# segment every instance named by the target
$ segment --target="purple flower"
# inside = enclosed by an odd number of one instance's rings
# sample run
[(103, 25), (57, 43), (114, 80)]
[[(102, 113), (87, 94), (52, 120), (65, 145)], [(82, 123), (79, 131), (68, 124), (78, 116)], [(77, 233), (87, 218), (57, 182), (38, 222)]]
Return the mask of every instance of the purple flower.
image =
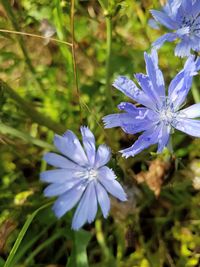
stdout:
[(110, 201), (107, 193), (109, 193), (122, 201), (126, 201), (126, 195), (120, 184), (116, 181), (116, 177), (113, 171), (105, 165), (107, 164), (111, 156), (111, 150), (105, 145), (100, 145), (96, 151), (94, 134), (86, 127), (81, 127), (81, 131), (84, 149), (80, 143), (76, 135), (72, 131), (68, 130), (63, 136), (55, 135), (54, 143), (58, 150), (63, 154), (62, 156), (55, 153), (47, 153), (44, 157), (44, 161), (59, 169), (45, 171), (41, 173), (41, 180), (45, 182), (50, 183), (44, 191), (44, 195), (47, 197), (59, 196), (54, 205), (53, 210), (56, 216), (59, 218), (74, 207), (79, 202), (78, 206), (75, 212), (72, 223), (72, 229), (77, 230), (87, 222), (90, 223), (95, 219), (99, 203), (104, 217), (107, 218), (110, 208)]
[(154, 47), (158, 49), (162, 46), (165, 41), (171, 42), (178, 38), (180, 41), (177, 45), (175, 49), (175, 55), (181, 57), (189, 56), (191, 49), (195, 51), (200, 51), (200, 0), (168, 0), (167, 4), (164, 6), (163, 11), (151, 10), (152, 15), (157, 22), (163, 25), (173, 32), (167, 33), (156, 40), (153, 44)]
[(196, 75), (200, 67), (200, 59), (195, 60), (194, 56), (190, 56), (187, 60), (182, 71), (180, 71), (170, 83), (167, 96), (165, 92), (165, 86), (163, 76), (158, 66), (158, 58), (156, 50), (153, 50), (150, 55), (144, 53), (147, 75), (141, 74), (136, 74), (135, 77), (142, 90), (138, 88), (133, 81), (125, 77), (118, 77), (113, 84), (115, 87), (133, 100), (144, 106), (145, 107), (137, 107), (131, 103), (123, 102), (118, 105), (119, 110), (125, 111), (123, 113), (107, 115), (103, 119), (106, 128), (121, 127), (123, 131), (129, 134), (135, 134), (141, 132), (143, 132), (136, 142), (130, 147), (121, 151), (126, 158), (136, 155), (144, 149), (154, 144), (158, 144), (158, 152), (160, 152), (168, 145), (170, 134), (173, 128), (177, 129), (190, 135), (196, 137), (200, 137), (200, 120), (194, 120), (194, 118), (200, 117), (200, 103), (191, 106), (185, 109), (179, 110), (185, 101), (191, 86), (193, 76)]

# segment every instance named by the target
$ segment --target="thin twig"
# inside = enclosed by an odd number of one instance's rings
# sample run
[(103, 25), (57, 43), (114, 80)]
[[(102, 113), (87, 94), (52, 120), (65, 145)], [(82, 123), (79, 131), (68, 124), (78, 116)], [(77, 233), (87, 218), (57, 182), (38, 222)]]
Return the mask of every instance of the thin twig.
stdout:
[[(93, 109), (92, 111), (87, 104), (83, 101), (81, 99), (81, 106), (86, 109), (89, 113), (94, 119), (96, 123), (102, 131), (103, 131), (109, 145), (111, 146), (112, 143), (110, 138), (108, 134), (107, 133), (104, 128), (98, 120), (98, 119)], [(114, 155), (115, 154), (118, 153), (114, 150), (112, 151)]]
[(106, 85), (105, 85), (107, 100), (108, 105), (106, 106), (109, 107), (114, 108), (114, 105), (112, 95), (112, 90), (110, 82), (111, 80), (111, 61), (112, 43), (112, 18), (111, 13), (110, 15), (108, 11), (109, 9), (109, 2), (107, 2), (107, 7), (102, 0), (98, 0), (101, 7), (105, 16), (106, 26)]
[(166, 253), (166, 257), (168, 261), (168, 263), (169, 263), (171, 267), (176, 267), (172, 258), (170, 254), (168, 252)]
[(107, 100), (109, 104), (113, 108), (114, 104), (113, 106), (112, 91), (112, 90), (110, 82), (111, 78), (111, 57), (112, 39), (112, 19), (109, 14), (107, 17), (106, 15), (106, 26), (107, 38), (106, 42), (107, 46), (106, 51), (107, 56), (106, 57), (106, 88)]
[[(45, 91), (45, 87), (44, 87), (43, 83), (39, 77), (38, 78), (37, 72), (34, 66), (30, 57), (22, 36), (18, 36), (18, 42), (21, 49), (26, 63), (35, 80), (43, 92)], [(20, 26), (18, 24), (17, 17), (16, 19), (15, 13), (11, 4), (11, 1), (3, 0), (1, 0), (1, 2), (9, 17), (11, 22), (14, 29), (14, 31), (21, 32)]]
[(71, 0), (71, 10), (70, 14), (71, 20), (71, 28), (72, 44), (71, 48), (72, 50), (73, 66), (74, 77), (74, 81), (77, 95), (78, 97), (80, 110), (81, 124), (82, 122), (82, 111), (80, 97), (80, 92), (78, 84), (78, 80), (77, 67), (76, 62), (75, 45), (75, 41), (74, 34), (75, 36), (74, 27), (74, 21), (75, 5), (75, 0)]
[(53, 41), (59, 43), (65, 44), (72, 47), (72, 44), (68, 42), (60, 40), (53, 38), (45, 37), (40, 35), (28, 33), (19, 31), (8, 30), (4, 29), (0, 29), (0, 32), (15, 34), (20, 35), (32, 37), (43, 39), (48, 39), (49, 41)]

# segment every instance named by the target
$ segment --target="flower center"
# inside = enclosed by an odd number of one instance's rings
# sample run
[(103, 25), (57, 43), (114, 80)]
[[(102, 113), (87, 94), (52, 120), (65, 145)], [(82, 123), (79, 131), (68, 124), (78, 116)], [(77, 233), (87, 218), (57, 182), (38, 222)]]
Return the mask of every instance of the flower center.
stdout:
[(174, 120), (176, 116), (176, 114), (173, 110), (173, 107), (170, 106), (168, 102), (167, 104), (167, 101), (166, 101), (163, 106), (161, 110), (158, 111), (159, 119), (159, 121), (161, 121), (165, 123), (166, 124), (171, 124)]
[(173, 114), (170, 109), (166, 109), (168, 110), (162, 110), (160, 113), (160, 120), (165, 121), (171, 121), (173, 118)]
[(184, 17), (182, 21), (182, 27), (189, 27), (189, 33), (192, 34), (198, 34), (199, 36), (200, 32), (200, 22), (198, 18), (200, 14), (199, 15), (194, 18), (195, 17), (190, 16)]
[(92, 168), (88, 168), (86, 171), (84, 176), (86, 176), (84, 177), (90, 180), (92, 180), (97, 179), (98, 173), (98, 171), (96, 169)]

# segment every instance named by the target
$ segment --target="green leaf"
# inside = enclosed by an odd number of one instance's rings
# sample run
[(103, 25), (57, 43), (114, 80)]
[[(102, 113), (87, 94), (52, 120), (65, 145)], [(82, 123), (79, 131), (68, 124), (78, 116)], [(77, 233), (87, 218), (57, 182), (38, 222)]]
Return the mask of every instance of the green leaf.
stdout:
[(5, 263), (5, 262), (1, 256), (0, 258), (0, 267), (3, 267)]
[[(51, 224), (46, 227), (47, 228), (42, 229), (39, 233), (36, 233), (31, 231), (31, 236), (30, 234), (24, 238), (22, 244), (21, 242), (20, 248), (19, 248), (17, 253), (12, 261), (12, 266), (16, 266), (17, 264), (25, 254), (42, 236), (43, 235), (44, 235), (52, 224)], [(1, 264), (0, 266), (1, 267)]]
[(18, 249), (23, 239), (23, 238), (27, 231), (30, 225), (34, 218), (38, 213), (39, 212), (47, 207), (53, 203), (51, 202), (49, 203), (48, 203), (39, 208), (30, 215), (26, 221), (19, 234), (15, 242), (5, 263), (4, 267), (11, 267), (12, 265), (12, 260), (13, 260)]
[(73, 246), (71, 255), (69, 260), (67, 263), (67, 267), (88, 267), (87, 251), (86, 250), (88, 244), (91, 238), (91, 233), (83, 230), (81, 230), (77, 232), (75, 231), (73, 234)]
[(6, 92), (20, 107), (31, 119), (40, 125), (46, 126), (48, 128), (58, 133), (62, 133), (67, 129), (60, 124), (55, 122), (48, 117), (39, 112), (34, 108), (33, 108), (31, 103), (30, 103), (25, 100), (6, 83), (2, 80), (0, 78), (0, 90), (2, 90)]
[(51, 145), (44, 141), (42, 141), (38, 139), (34, 138), (28, 134), (20, 131), (4, 124), (0, 122), (0, 132), (3, 134), (8, 134), (14, 137), (20, 138), (21, 139), (28, 143), (31, 143), (40, 147), (41, 147), (52, 150), (53, 148), (54, 150), (54, 146)]

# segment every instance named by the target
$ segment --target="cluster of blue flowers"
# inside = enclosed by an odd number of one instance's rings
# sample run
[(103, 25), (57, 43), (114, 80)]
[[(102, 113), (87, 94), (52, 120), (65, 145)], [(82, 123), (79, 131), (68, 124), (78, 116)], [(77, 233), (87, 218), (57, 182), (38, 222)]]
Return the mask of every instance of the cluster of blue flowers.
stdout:
[[(191, 106), (187, 108), (181, 109), (191, 88), (193, 76), (196, 75), (200, 68), (200, 59), (190, 54), (191, 50), (196, 51), (200, 50), (200, 0), (169, 0), (162, 11), (151, 10), (151, 12), (155, 20), (174, 32), (165, 34), (153, 43), (154, 48), (150, 54), (144, 53), (144, 57), (146, 65), (146, 74), (139, 73), (135, 75), (139, 88), (133, 81), (126, 77), (120, 76), (114, 81), (113, 86), (142, 106), (137, 107), (133, 104), (128, 102), (123, 102), (118, 105), (119, 110), (124, 112), (115, 114), (108, 115), (103, 118), (106, 128), (121, 127), (123, 131), (129, 134), (134, 134), (143, 132), (136, 142), (130, 147), (121, 151), (122, 155), (127, 158), (135, 155), (151, 145), (158, 144), (158, 153), (162, 152), (164, 148), (169, 145), (170, 135), (174, 128), (195, 137), (200, 137), (200, 120), (195, 119), (200, 117), (200, 103)], [(109, 162), (111, 155), (111, 149), (105, 145), (100, 145), (96, 150), (94, 134), (86, 127), (81, 127), (83, 147), (77, 137), (72, 131), (68, 130), (63, 136), (55, 135), (54, 142), (55, 145), (62, 155), (54, 153), (48, 153), (44, 156), (44, 160), (51, 165), (58, 169), (50, 170), (41, 173), (41, 180), (50, 184), (44, 191), (46, 197), (58, 196), (53, 207), (54, 214), (59, 218), (71, 209), (78, 204), (72, 222), (72, 228), (76, 230), (80, 229), (86, 222), (90, 223), (94, 221), (99, 205), (104, 217), (107, 218), (110, 208), (110, 201), (108, 193), (122, 201), (127, 201), (125, 192), (117, 180), (115, 175), (112, 169), (105, 165)], [(183, 69), (177, 74), (171, 82), (168, 89), (167, 95), (163, 75), (158, 65), (158, 57), (156, 49), (161, 47), (165, 41), (172, 41), (178, 38), (181, 39), (175, 49), (175, 55), (183, 57), (188, 56)]]
[(151, 12), (156, 22), (157, 22), (163, 25), (174, 32), (167, 33), (162, 36), (155, 42), (153, 44), (156, 48), (160, 48), (166, 40), (167, 41), (171, 42), (176, 39), (180, 39), (180, 41), (177, 45), (175, 49), (175, 55), (182, 57), (189, 56), (192, 49), (197, 52), (200, 51), (200, 0), (169, 0), (164, 7), (162, 11), (152, 10)]

